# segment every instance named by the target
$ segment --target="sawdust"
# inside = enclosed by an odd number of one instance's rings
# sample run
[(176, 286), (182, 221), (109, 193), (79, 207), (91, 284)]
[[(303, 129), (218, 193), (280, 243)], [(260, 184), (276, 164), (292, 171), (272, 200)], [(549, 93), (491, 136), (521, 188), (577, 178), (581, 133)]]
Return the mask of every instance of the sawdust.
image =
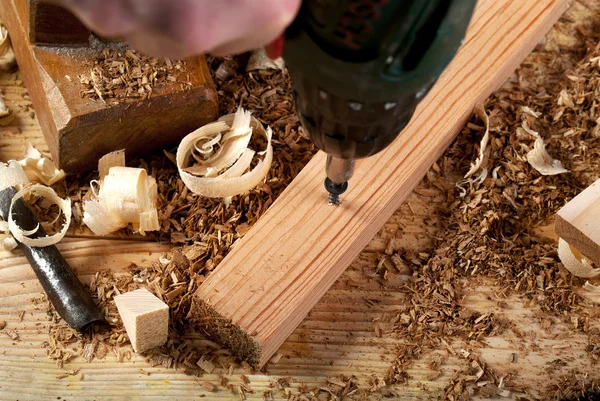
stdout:
[[(554, 215), (565, 203), (600, 176), (600, 138), (598, 125), (600, 116), (595, 101), (600, 81), (600, 49), (597, 29), (588, 37), (580, 36), (584, 47), (567, 49), (561, 54), (541, 49), (526, 60), (507, 84), (486, 101), (485, 107), (490, 119), (490, 142), (481, 166), (491, 172), (483, 182), (475, 181), (460, 185), (460, 178), (479, 154), (478, 146), (484, 131), (483, 124), (476, 115), (426, 177), (430, 187), (444, 188), (448, 181), (457, 183), (457, 187), (448, 193), (448, 215), (443, 223), (446, 228), (439, 236), (431, 257), (418, 258), (399, 249), (398, 255), (414, 269), (413, 280), (400, 289), (410, 294), (413, 305), (390, 322), (401, 338), (411, 338), (411, 344), (398, 346), (398, 353), (388, 376), (387, 382), (405, 383), (408, 379), (408, 368), (428, 350), (437, 349), (455, 340), (466, 342), (473, 350), (481, 347), (479, 340), (517, 328), (491, 314), (472, 315), (461, 306), (465, 280), (480, 277), (490, 278), (502, 296), (517, 293), (525, 306), (539, 310), (543, 316), (558, 318), (589, 337), (589, 363), (598, 362), (598, 327), (593, 325), (599, 309), (574, 291), (584, 283), (565, 274), (556, 253), (556, 244), (536, 230), (551, 223)], [(533, 146), (533, 139), (518, 130), (524, 121), (545, 138), (549, 152), (557, 159), (563, 161), (571, 172), (560, 176), (542, 176), (527, 163), (527, 154)], [(467, 386), (467, 374), (463, 372), (454, 377), (442, 399), (454, 400), (469, 399), (473, 396), (493, 396), (484, 390), (491, 384), (498, 387), (498, 379), (482, 378)], [(525, 392), (504, 379), (503, 389), (495, 395)], [(570, 62), (565, 54), (582, 61)], [(484, 367), (485, 375), (495, 373)], [(483, 381), (490, 382), (484, 386), (478, 386)]]
[(127, 99), (133, 99), (137, 100), (150, 98), (155, 89), (162, 85), (179, 83), (183, 89), (188, 87), (189, 76), (186, 78), (186, 61), (163, 59), (149, 57), (130, 49), (114, 49), (106, 46), (99, 54), (89, 73), (80, 75), (79, 80), (82, 87), (81, 96), (92, 99), (109, 100), (116, 104)]
[[(371, 396), (395, 398), (395, 388), (410, 381), (410, 368), (423, 356), (440, 349), (460, 359), (464, 369), (455, 374), (440, 396), (444, 400), (466, 400), (475, 397), (529, 396), (529, 389), (518, 386), (514, 376), (500, 376), (477, 355), (486, 338), (510, 331), (519, 333), (519, 328), (493, 313), (479, 313), (466, 309), (461, 302), (468, 284), (481, 277), (492, 281), (503, 297), (517, 293), (525, 306), (537, 310), (544, 317), (567, 321), (572, 330), (589, 336), (589, 363), (600, 361), (600, 332), (592, 323), (599, 310), (573, 290), (584, 283), (565, 273), (556, 255), (556, 244), (540, 233), (539, 228), (549, 225), (557, 210), (600, 175), (600, 146), (599, 111), (595, 100), (600, 82), (600, 30), (577, 28), (578, 42), (565, 48), (548, 41), (526, 60), (507, 84), (484, 103), (490, 120), (490, 139), (481, 164), (489, 173), (485, 180), (455, 188), (478, 155), (484, 124), (474, 115), (459, 137), (426, 176), (423, 191), (440, 191), (446, 198), (443, 233), (436, 237), (433, 248), (417, 253), (391, 247), (378, 259), (376, 272), (385, 283), (410, 296), (411, 302), (389, 319), (376, 323), (378, 336), (392, 336), (397, 341), (396, 356), (386, 377), (370, 377), (366, 388), (360, 388), (355, 377), (338, 377), (312, 389), (284, 378), (273, 382), (263, 398), (316, 399), (367, 399)], [(189, 193), (176, 174), (172, 151), (133, 163), (147, 169), (158, 181), (161, 231), (155, 238), (173, 243), (173, 252), (147, 267), (130, 266), (126, 274), (98, 273), (90, 288), (108, 317), (109, 325), (84, 334), (74, 333), (50, 312), (48, 354), (61, 366), (77, 355), (86, 355), (91, 360), (113, 353), (120, 362), (131, 357), (127, 338), (111, 298), (118, 292), (145, 287), (167, 303), (171, 309), (170, 336), (167, 344), (146, 354), (149, 365), (178, 369), (199, 377), (211, 366), (215, 373), (230, 372), (244, 366), (233, 354), (208, 340), (189, 340), (191, 329), (186, 323), (192, 309), (192, 294), (230, 250), (235, 241), (244, 235), (314, 154), (315, 148), (303, 137), (293, 110), (289, 77), (279, 71), (244, 72), (247, 56), (208, 59), (220, 95), (220, 114), (232, 113), (240, 105), (252, 110), (254, 116), (274, 129), (274, 161), (265, 184), (241, 196), (234, 197), (230, 206)], [(524, 120), (544, 138), (548, 152), (571, 172), (556, 176), (542, 176), (528, 164), (527, 154), (535, 144), (532, 137), (518, 133)], [(575, 373), (548, 387), (553, 397), (572, 396), (595, 385), (594, 378)], [(73, 200), (76, 225), (80, 223), (75, 212), (91, 177), (78, 180), (71, 178), (60, 187)], [(232, 384), (222, 375), (220, 385), (242, 399), (252, 391), (248, 383)], [(430, 369), (442, 373), (447, 358), (437, 358)], [(455, 349), (450, 345), (455, 339), (464, 342), (466, 349)], [(397, 275), (413, 276), (409, 281), (393, 281)]]

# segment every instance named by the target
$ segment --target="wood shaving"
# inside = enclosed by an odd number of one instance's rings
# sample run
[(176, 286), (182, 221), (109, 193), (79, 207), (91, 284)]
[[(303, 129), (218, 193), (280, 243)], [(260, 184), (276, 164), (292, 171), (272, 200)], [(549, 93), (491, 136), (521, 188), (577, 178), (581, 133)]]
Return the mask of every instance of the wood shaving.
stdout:
[(126, 167), (125, 160), (125, 149), (108, 153), (100, 158), (98, 162), (99, 179), (103, 180), (109, 173), (110, 168), (115, 166), (122, 167)]
[[(83, 221), (95, 234), (104, 235), (111, 233), (132, 223), (134, 230), (143, 235), (148, 231), (154, 231), (160, 228), (156, 207), (157, 195), (157, 186), (155, 178), (147, 175), (146, 169), (140, 168), (124, 167), (125, 156), (123, 151), (117, 151), (104, 156), (99, 162), (99, 170), (102, 174), (96, 199), (88, 200), (83, 203), (84, 214)], [(93, 188), (93, 182), (89, 187)]]
[(537, 119), (538, 118), (542, 115), (542, 114), (543, 113), (534, 111), (534, 110), (527, 106), (523, 106), (521, 110), (522, 112), (527, 114)]
[(1, 191), (9, 187), (15, 187), (29, 184), (30, 182), (22, 167), (18, 162), (12, 160), (5, 164), (0, 161), (0, 191)]
[(212, 383), (210, 381), (204, 380), (201, 385), (204, 390), (209, 392), (213, 392), (216, 391), (216, 386)]
[(23, 166), (31, 170), (44, 185), (50, 186), (65, 178), (66, 174), (62, 169), (58, 169), (53, 161), (46, 157), (42, 156), (43, 155), (28, 142), (26, 145), (26, 151), (23, 159), (18, 162)]
[[(178, 169), (182, 180), (193, 193), (208, 197), (229, 198), (246, 192), (256, 187), (265, 177), (270, 169), (273, 156), (273, 151), (271, 143), (272, 132), (269, 127), (265, 130), (259, 121), (251, 117), (250, 113), (240, 108), (235, 114), (221, 117), (219, 121), (204, 126), (185, 137), (179, 146), (176, 157)], [(254, 131), (266, 137), (267, 141), (266, 150), (257, 154), (264, 154), (264, 159), (258, 161), (254, 168), (250, 168), (253, 158), (257, 152), (248, 148), (252, 136)], [(192, 167), (187, 167), (192, 157), (196, 162)]]
[[(71, 221), (71, 202), (69, 198), (65, 199), (61, 199), (52, 188), (44, 186), (40, 184), (35, 184), (25, 187), (17, 192), (12, 199), (8, 215), (8, 226), (11, 233), (16, 240), (26, 245), (36, 247), (42, 247), (58, 243), (66, 234)], [(24, 197), (32, 194), (42, 197), (47, 200), (58, 206), (64, 216), (64, 222), (60, 231), (54, 234), (37, 238), (30, 238), (29, 236), (35, 233), (37, 229), (26, 231), (20, 228), (13, 218), (12, 209), (16, 201)]]
[(489, 139), (489, 118), (486, 112), (483, 104), (478, 103), (475, 108), (475, 112), (478, 117), (484, 122), (485, 126), (485, 132), (481, 140), (479, 151), (479, 155), (476, 160), (471, 166), (470, 170), (465, 174), (464, 179), (468, 178), (476, 172), (481, 166), (483, 162), (484, 154), (486, 150)]
[[(392, 391), (396, 383), (410, 383), (415, 362), (436, 348), (459, 359), (464, 369), (457, 372), (439, 396), (451, 400), (492, 397), (502, 394), (529, 394), (532, 386), (519, 391), (510, 377), (503, 378), (500, 390), (500, 375), (475, 356), (487, 337), (520, 330), (494, 313), (475, 313), (464, 306), (464, 297), (472, 284), (485, 280), (495, 284), (499, 307), (508, 295), (516, 295), (525, 308), (535, 308), (536, 313), (568, 323), (572, 332), (588, 336), (590, 360), (599, 360), (600, 348), (592, 326), (594, 309), (578, 293), (583, 280), (572, 277), (565, 279), (556, 251), (556, 244), (540, 232), (560, 207), (599, 177), (600, 154), (597, 106), (592, 99), (600, 81), (600, 66), (589, 61), (600, 56), (598, 29), (577, 49), (539, 50), (530, 56), (508, 83), (485, 102), (491, 133), (480, 170), (492, 172), (461, 190), (453, 187), (470, 169), (481, 148), (482, 120), (475, 115), (460, 136), (428, 173), (422, 189), (439, 191), (445, 201), (440, 204), (440, 232), (433, 234), (434, 245), (418, 253), (389, 245), (387, 261), (371, 265), (374, 275), (367, 279), (410, 297), (411, 303), (381, 321), (381, 336), (388, 341), (395, 341), (394, 360), (386, 377), (373, 377), (365, 390), (349, 377), (333, 379), (346, 384), (348, 391), (328, 382), (295, 389), (290, 378), (275, 380), (265, 395), (286, 399), (361, 399), (378, 398), (398, 399), (403, 396)], [(201, 357), (214, 362), (224, 389), (230, 385), (224, 375), (241, 365), (227, 350), (190, 344), (187, 320), (191, 295), (266, 210), (316, 151), (304, 137), (293, 110), (289, 77), (274, 70), (258, 70), (245, 74), (247, 56), (207, 59), (213, 73), (219, 69), (225, 74), (214, 79), (219, 93), (220, 115), (234, 113), (243, 104), (261, 123), (273, 127), (273, 164), (264, 182), (243, 195), (233, 197), (228, 208), (221, 201), (192, 194), (178, 176), (173, 151), (131, 163), (145, 169), (157, 178), (160, 229), (155, 238), (174, 244), (173, 252), (146, 266), (131, 266), (123, 276), (101, 271), (89, 286), (110, 317), (115, 313), (110, 304), (115, 288), (122, 292), (150, 283), (156, 295), (163, 298), (172, 310), (171, 336), (167, 344), (147, 358), (149, 364), (178, 369), (197, 376), (205, 372), (195, 364)], [(47, 353), (59, 364), (67, 363), (94, 339), (115, 348), (128, 342), (118, 317), (107, 330), (81, 334), (69, 331), (52, 313)], [(543, 177), (533, 171), (525, 157), (533, 142), (521, 126), (523, 119), (551, 139), (552, 151), (572, 173)], [(593, 379), (580, 374), (547, 385), (551, 399), (589, 388)], [(89, 180), (79, 183), (75, 177), (67, 178), (67, 190), (72, 199), (81, 199)], [(385, 280), (383, 273), (403, 269), (410, 279), (395, 283)], [(473, 360), (485, 371), (479, 380), (465, 380), (480, 373)], [(469, 343), (468, 351), (454, 345), (458, 341)], [(536, 118), (524, 110), (524, 106), (542, 114)], [(564, 91), (563, 98), (573, 103), (558, 104), (559, 94)], [(127, 352), (120, 352), (119, 360), (128, 360)], [(439, 391), (439, 383), (424, 391)], [(442, 370), (445, 361), (435, 365)], [(579, 322), (574, 329), (571, 318)], [(535, 383), (537, 391), (546, 391)], [(584, 78), (572, 81), (569, 76)]]
[(66, 378), (70, 376), (75, 376), (79, 373), (80, 369), (78, 368), (73, 370), (68, 370), (64, 373), (62, 373), (58, 375), (56, 375), (56, 379), (60, 380)]
[(592, 278), (600, 275), (600, 269), (595, 269), (590, 261), (577, 252), (573, 247), (561, 238), (559, 238), (558, 245), (558, 255), (565, 268), (572, 274), (578, 277), (587, 278)]
[(539, 134), (539, 133), (529, 128), (525, 120), (522, 125), (523, 130), (535, 137), (534, 147), (527, 155), (527, 160), (532, 167), (542, 175), (553, 175), (565, 173), (570, 171), (563, 167), (561, 161), (552, 158), (547, 152), (543, 138)]
[(265, 48), (259, 48), (252, 52), (247, 64), (246, 69), (247, 72), (258, 70), (266, 70), (270, 69), (279, 70), (283, 70), (285, 66), (283, 58), (280, 57), (274, 60), (271, 59), (266, 53)]
[(184, 89), (188, 88), (187, 80), (182, 81), (182, 77), (186, 77), (186, 62), (179, 60), (162, 59), (145, 56), (131, 49), (117, 49), (105, 48), (98, 56), (89, 73), (79, 76), (79, 81), (82, 86), (81, 96), (93, 99), (112, 100), (116, 103), (130, 99), (137, 100), (150, 98), (155, 90), (170, 84), (179, 84)]
[(0, 220), (0, 249), (7, 251), (11, 251), (15, 249), (18, 245), (14, 238), (10, 232), (10, 229), (7, 221)]
[(195, 363), (203, 370), (207, 373), (210, 374), (215, 368), (216, 367), (212, 361), (208, 360), (203, 356)]

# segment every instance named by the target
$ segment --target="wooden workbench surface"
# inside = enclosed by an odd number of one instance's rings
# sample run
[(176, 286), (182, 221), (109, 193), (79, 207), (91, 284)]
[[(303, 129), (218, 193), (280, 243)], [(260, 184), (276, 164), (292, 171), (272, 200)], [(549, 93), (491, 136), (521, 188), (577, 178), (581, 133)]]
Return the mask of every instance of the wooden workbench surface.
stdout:
[[(377, 280), (369, 278), (381, 253), (391, 249), (416, 254), (430, 250), (443, 229), (447, 200), (445, 193), (423, 182), (288, 339), (279, 351), (283, 356), (278, 363), (267, 365), (266, 372), (249, 372), (240, 367), (229, 377), (229, 383), (241, 383), (240, 375), (245, 373), (255, 394), (247, 394), (248, 399), (262, 399), (261, 393), (277, 379), (288, 378), (291, 389), (305, 383), (308, 387), (325, 385), (329, 379), (336, 381), (340, 374), (356, 377), (366, 389), (371, 378), (385, 377), (395, 356), (398, 343), (409, 341), (381, 328), (378, 323), (411, 302), (408, 293), (397, 291), (406, 277), (399, 276), (384, 286)], [(218, 374), (207, 374), (199, 378), (171, 369), (150, 366), (141, 355), (120, 364), (113, 355), (89, 363), (79, 358), (60, 368), (47, 357), (43, 343), (48, 340), (46, 310), (30, 300), (40, 297), (41, 288), (21, 252), (0, 252), (0, 322), (6, 321), (6, 328), (0, 331), (0, 400), (89, 400), (148, 399), (159, 400), (230, 399), (235, 396), (219, 387), (219, 391), (210, 394), (200, 386), (203, 380), (219, 383)], [(436, 398), (449, 387), (455, 374), (469, 368), (468, 352), (478, 352), (482, 361), (499, 376), (510, 377), (512, 386), (528, 388), (531, 395), (549, 399), (553, 396), (544, 393), (549, 386), (574, 371), (585, 375), (587, 381), (600, 376), (587, 354), (588, 336), (575, 332), (559, 319), (553, 322), (551, 329), (545, 328), (536, 308), (525, 304), (517, 294), (499, 300), (496, 285), (481, 278), (472, 278), (465, 285), (463, 305), (470, 310), (484, 314), (492, 312), (523, 330), (518, 333), (508, 330), (501, 335), (485, 337), (476, 349), (460, 340), (428, 351), (408, 369), (409, 380), (370, 397), (380, 397), (388, 391), (392, 399), (406, 400)], [(66, 238), (58, 247), (85, 282), (100, 270), (124, 271), (129, 264), (147, 265), (169, 250), (168, 245), (128, 238), (108, 240), (78, 236)], [(18, 74), (0, 74), (0, 86), (10, 108), (18, 113), (11, 126), (0, 127), (0, 161), (21, 158), (26, 140), (42, 151), (47, 150), (24, 87)], [(574, 8), (548, 36), (548, 40), (574, 41), (574, 24), (592, 18), (590, 5), (600, 4), (590, 0), (575, 3)], [(447, 356), (440, 377), (433, 374), (431, 361)], [(538, 230), (542, 235), (553, 239), (552, 220)], [(66, 369), (80, 369), (78, 374), (57, 380)], [(448, 177), (448, 186), (453, 186), (457, 177)], [(272, 392), (279, 400), (279, 391)]]

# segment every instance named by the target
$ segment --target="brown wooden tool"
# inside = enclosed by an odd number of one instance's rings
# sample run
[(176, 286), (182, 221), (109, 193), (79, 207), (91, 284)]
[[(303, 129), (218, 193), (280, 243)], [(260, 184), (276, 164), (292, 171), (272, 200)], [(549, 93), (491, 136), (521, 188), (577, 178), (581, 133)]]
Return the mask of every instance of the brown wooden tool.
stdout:
[(34, 0), (1, 0), (0, 5), (0, 17), (9, 31), (19, 66), (28, 89), (42, 129), (54, 160), (69, 173), (97, 167), (97, 160), (108, 152), (124, 148), (129, 158), (176, 143), (186, 134), (217, 117), (218, 109), (216, 91), (203, 56), (186, 60), (185, 86), (180, 82), (163, 83), (153, 88), (152, 97), (145, 99), (126, 99), (115, 104), (83, 97), (81, 93), (82, 87), (78, 77), (89, 73), (102, 50), (101, 46), (90, 46), (90, 40), (95, 40), (94, 35), (73, 16), (61, 8)]

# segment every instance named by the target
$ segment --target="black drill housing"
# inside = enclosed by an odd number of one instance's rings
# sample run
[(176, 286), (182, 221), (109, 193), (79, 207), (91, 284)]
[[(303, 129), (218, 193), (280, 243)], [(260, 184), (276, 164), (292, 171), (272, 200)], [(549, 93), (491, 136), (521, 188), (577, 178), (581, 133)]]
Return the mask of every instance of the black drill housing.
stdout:
[(365, 158), (382, 150), (392, 142), (409, 122), (417, 106), (453, 57), (463, 40), (476, 0), (309, 0), (304, 2), (298, 17), (286, 33), (284, 55), (293, 83), (295, 106), (302, 124), (311, 139), (320, 149), (333, 156), (345, 159)]

